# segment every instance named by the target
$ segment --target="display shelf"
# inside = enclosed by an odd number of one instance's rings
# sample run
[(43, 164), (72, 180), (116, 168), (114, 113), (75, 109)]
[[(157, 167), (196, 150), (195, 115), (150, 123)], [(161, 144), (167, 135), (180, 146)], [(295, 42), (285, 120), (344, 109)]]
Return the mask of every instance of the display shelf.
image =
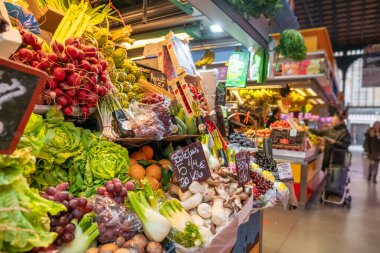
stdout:
[(281, 149), (273, 149), (273, 156), (278, 157), (278, 159), (287, 160), (290, 158), (296, 158), (301, 159), (308, 160), (316, 155), (317, 151), (317, 150), (315, 147), (304, 152), (302, 151), (297, 151)]
[[(114, 141), (119, 142), (124, 144), (128, 144), (137, 145), (143, 143), (145, 144), (151, 142), (156, 141), (158, 141), (150, 138), (144, 138), (132, 137), (130, 138), (118, 138)], [(166, 137), (159, 141), (172, 142), (177, 142), (199, 137), (201, 135), (173, 135)]]

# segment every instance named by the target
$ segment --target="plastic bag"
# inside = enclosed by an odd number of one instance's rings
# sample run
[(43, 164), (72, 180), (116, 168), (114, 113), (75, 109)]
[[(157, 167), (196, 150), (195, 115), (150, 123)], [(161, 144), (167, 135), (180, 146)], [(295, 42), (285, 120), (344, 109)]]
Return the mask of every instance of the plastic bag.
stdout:
[(127, 112), (132, 128), (136, 137), (144, 138), (148, 138), (156, 140), (160, 140), (164, 137), (165, 131), (164, 125), (158, 118), (155, 113), (150, 108), (145, 106), (140, 106), (139, 102), (133, 102), (130, 106)]
[(142, 224), (136, 214), (127, 210), (124, 206), (118, 204), (110, 198), (102, 196), (98, 196), (93, 200), (94, 210), (97, 215), (96, 219), (100, 233), (98, 240), (101, 243), (106, 243), (113, 242), (120, 236), (127, 240), (131, 239), (134, 235), (142, 231)]
[(141, 104), (140, 107), (154, 112), (159, 120), (161, 121), (165, 129), (165, 131), (164, 136), (168, 136), (172, 134), (174, 125), (172, 123), (169, 106), (170, 106), (170, 101), (167, 97), (164, 101), (164, 102), (153, 104)]

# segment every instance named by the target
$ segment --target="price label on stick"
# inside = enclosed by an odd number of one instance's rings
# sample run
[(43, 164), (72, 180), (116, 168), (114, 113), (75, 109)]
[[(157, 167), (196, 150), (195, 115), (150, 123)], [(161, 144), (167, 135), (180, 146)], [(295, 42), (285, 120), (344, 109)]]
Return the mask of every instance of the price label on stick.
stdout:
[(279, 177), (280, 180), (284, 180), (291, 179), (293, 178), (292, 169), (290, 163), (278, 163), (277, 166)]
[(189, 145), (174, 152), (170, 154), (170, 159), (173, 166), (173, 171), (176, 176), (179, 183), (179, 186), (182, 192), (185, 192), (193, 181), (197, 181), (199, 182), (207, 180), (211, 175), (205, 155), (202, 146), (201, 142), (197, 142)]
[(244, 186), (249, 180), (250, 159), (248, 152), (240, 152), (236, 154), (236, 165), (237, 169), (238, 185), (240, 187)]

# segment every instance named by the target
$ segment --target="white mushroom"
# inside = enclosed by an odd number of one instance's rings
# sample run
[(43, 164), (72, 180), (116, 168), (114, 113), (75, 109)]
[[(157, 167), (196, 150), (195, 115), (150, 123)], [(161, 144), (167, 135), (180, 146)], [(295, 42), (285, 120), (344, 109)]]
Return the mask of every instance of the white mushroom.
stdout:
[(201, 216), (201, 217), (207, 219), (205, 218), (210, 218), (212, 213), (212, 209), (210, 205), (206, 203), (200, 203), (202, 204), (198, 205), (197, 210), (198, 215)]

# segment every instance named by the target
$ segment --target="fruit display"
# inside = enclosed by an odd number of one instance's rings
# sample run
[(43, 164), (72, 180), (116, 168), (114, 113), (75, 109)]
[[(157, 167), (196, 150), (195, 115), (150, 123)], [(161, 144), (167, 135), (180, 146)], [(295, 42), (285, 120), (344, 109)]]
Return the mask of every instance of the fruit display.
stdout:
[(257, 132), (257, 137), (268, 138), (270, 137), (271, 131), (269, 128), (264, 128), (266, 129), (258, 129)]
[(250, 100), (254, 99), (259, 100), (263, 100), (271, 98), (274, 98), (279, 96), (279, 92), (276, 91), (271, 89), (266, 89), (262, 88), (264, 89), (243, 89), (239, 90), (239, 94), (243, 100)]
[(283, 120), (278, 120), (280, 121), (276, 121), (269, 126), (273, 129), (274, 128), (290, 129), (291, 127), (289, 123), (287, 122), (289, 121)]
[(84, 44), (83, 38), (70, 38), (66, 40), (64, 45), (59, 42), (55, 41), (51, 44), (50, 52), (47, 53), (42, 50), (43, 43), (33, 34), (27, 31), (20, 30), (23, 40), (23, 45), (16, 53), (11, 56), (11, 59), (41, 70), (47, 73), (50, 76), (46, 83), (42, 96), (43, 103), (49, 105), (58, 105), (64, 114), (68, 115), (72, 115), (75, 110), (80, 112), (86, 118), (90, 113), (90, 108), (96, 107), (97, 103), (101, 97), (105, 96), (112, 86), (107, 70), (108, 64), (102, 57), (96, 47)]
[(214, 54), (213, 50), (207, 49), (204, 54), (195, 64), (198, 67), (209, 65), (213, 63), (215, 58), (215, 52)]
[(265, 155), (263, 151), (258, 151), (260, 152), (257, 152), (255, 157), (256, 159), (256, 164), (261, 168), (264, 170), (272, 171), (273, 172), (277, 172), (277, 162), (270, 156)]
[(256, 136), (255, 132), (257, 132), (253, 129), (247, 129), (244, 133), (245, 136), (252, 141), (254, 141), (254, 140)]
[(280, 145), (287, 144), (289, 141), (289, 130), (287, 129), (272, 129), (270, 136), (271, 141), (272, 139), (272, 144), (277, 146)]
[(240, 133), (233, 133), (228, 136), (230, 137), (228, 137), (231, 144), (239, 144), (243, 147), (251, 148), (255, 148), (256, 147), (254, 142), (247, 138), (244, 134)]

